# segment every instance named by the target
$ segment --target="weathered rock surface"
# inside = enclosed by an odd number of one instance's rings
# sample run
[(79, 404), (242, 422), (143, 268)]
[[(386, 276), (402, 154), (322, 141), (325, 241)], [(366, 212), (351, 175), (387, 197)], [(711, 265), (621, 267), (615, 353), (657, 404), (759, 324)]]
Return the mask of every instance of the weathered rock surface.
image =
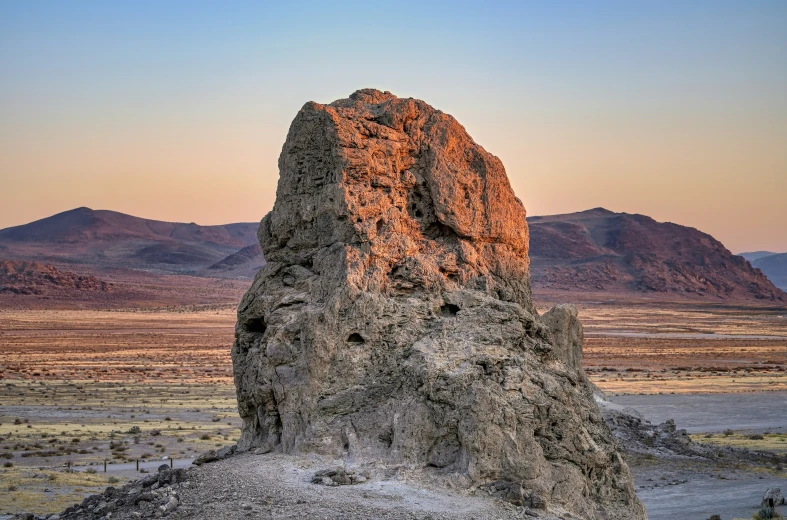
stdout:
[(572, 306), (558, 307), (540, 320), (531, 301), (525, 209), (513, 193), (501, 162), (475, 143), (456, 120), (418, 100), (397, 98), (388, 92), (362, 90), (329, 105), (306, 103), (292, 124), (279, 161), (280, 176), (275, 207), (263, 220), (258, 234), (267, 262), (241, 303), (232, 356), (240, 414), (245, 421), (238, 449), (328, 455), (362, 465), (365, 461), (414, 468), (485, 490), (520, 505), (591, 519), (638, 519), (647, 517), (634, 492), (631, 476), (599, 411), (580, 366), (582, 329)]

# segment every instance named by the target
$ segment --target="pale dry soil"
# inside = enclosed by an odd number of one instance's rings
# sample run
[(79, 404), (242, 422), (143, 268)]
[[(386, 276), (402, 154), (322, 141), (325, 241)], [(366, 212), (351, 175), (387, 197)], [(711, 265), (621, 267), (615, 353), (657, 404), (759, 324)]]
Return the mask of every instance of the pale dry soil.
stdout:
[(668, 461), (638, 457), (628, 457), (628, 461), (635, 476), (637, 494), (646, 505), (649, 520), (707, 520), (712, 514), (719, 514), (723, 520), (739, 519), (750, 519), (758, 511), (763, 495), (768, 488), (787, 489), (787, 473), (737, 463), (690, 458), (674, 459)]
[(182, 493), (181, 505), (170, 518), (195, 519), (221, 518), (226, 519), (297, 519), (304, 518), (327, 519), (384, 519), (397, 520), (502, 519), (531, 518), (524, 509), (490, 497), (484, 491), (446, 491), (445, 487), (432, 488), (423, 475), (407, 475), (406, 471), (398, 471), (396, 477), (379, 470), (367, 483), (347, 486), (329, 487), (309, 483), (317, 470), (343, 465), (340, 461), (323, 460), (315, 457), (300, 457), (272, 454), (262, 455), (242, 454), (224, 461), (202, 466)]
[[(234, 330), (235, 308), (226, 305), (113, 311), (71, 310), (0, 310), (0, 514), (24, 511), (56, 512), (105, 486), (111, 477), (122, 482), (141, 475), (135, 471), (138, 459), (142, 471), (150, 471), (174, 458), (176, 467), (187, 465), (198, 454), (236, 441), (240, 426), (228, 352)], [(30, 475), (42, 473), (41, 467), (58, 478), (34, 480)], [(68, 463), (78, 470), (78, 474), (67, 473)], [(88, 479), (79, 485), (71, 485), (78, 479)]]
[[(106, 485), (110, 478), (136, 478), (135, 461), (140, 458), (143, 469), (158, 466), (164, 457), (175, 457), (177, 465), (186, 464), (198, 453), (235, 442), (239, 427), (229, 353), (234, 334), (235, 308), (231, 304), (181, 307), (109, 310), (48, 310), (0, 309), (0, 458), (0, 513), (26, 511), (55, 512)], [(758, 307), (724, 307), (688, 304), (630, 305), (586, 302), (579, 305), (587, 336), (584, 362), (590, 378), (615, 399), (648, 398), (651, 404), (638, 403), (644, 412), (673, 404), (676, 410), (688, 410), (683, 416), (674, 412), (680, 428), (689, 424), (695, 441), (782, 452), (787, 426), (783, 407), (771, 402), (787, 390), (787, 310)], [(656, 487), (646, 479), (669, 475), (674, 462), (632, 460), (632, 467), (652, 518), (675, 518), (665, 504), (686, 508), (681, 518), (707, 518), (692, 499), (713, 483), (716, 495), (732, 496), (748, 488), (755, 502), (767, 486), (758, 491), (759, 468), (701, 467), (684, 483)], [(716, 399), (698, 410), (728, 422), (692, 424), (691, 405), (669, 400), (707, 394), (716, 394)], [(748, 405), (740, 399), (753, 395), (762, 412), (747, 412), (770, 422), (757, 426), (744, 417)], [(362, 488), (350, 485), (353, 489), (315, 489), (315, 498), (332, 491), (336, 497), (351, 496)], [(728, 410), (738, 405), (740, 420), (730, 424)], [(70, 462), (84, 471), (66, 474), (64, 465)], [(720, 425), (736, 430), (732, 435), (718, 434)], [(737, 483), (723, 476), (734, 471), (740, 472)], [(307, 511), (306, 504), (292, 503), (293, 511)], [(400, 488), (404, 501), (416, 489)], [(768, 432), (762, 440), (748, 438), (751, 434)], [(216, 474), (215, 487), (229, 480)], [(108, 472), (103, 474), (103, 459), (109, 460)], [(652, 415), (655, 421), (670, 413)], [(704, 432), (717, 432), (709, 439)]]
[(689, 394), (787, 391), (787, 309), (756, 306), (732, 306), (702, 305), (679, 303), (652, 305), (584, 304), (579, 306), (586, 333), (583, 364), (591, 380), (610, 395), (639, 394)]

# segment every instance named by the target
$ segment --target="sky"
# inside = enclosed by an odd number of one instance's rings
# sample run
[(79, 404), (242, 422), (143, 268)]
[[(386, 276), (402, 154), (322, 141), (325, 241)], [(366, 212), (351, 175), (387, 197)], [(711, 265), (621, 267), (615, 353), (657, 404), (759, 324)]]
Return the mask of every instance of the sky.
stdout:
[(207, 224), (260, 220), (273, 206), (278, 175), (277, 160), (291, 120), (306, 101), (328, 103), (367, 86), (422, 100), (456, 117), (479, 144), (502, 159), (515, 191), (531, 215), (563, 213), (601, 207), (691, 226), (712, 234), (734, 252), (757, 250), (787, 251), (787, 2), (779, 0), (515, 2), (414, 1), (382, 2), (98, 1), (60, 2), (0, 1), (0, 228), (21, 224), (78, 206), (115, 210), (147, 218)]

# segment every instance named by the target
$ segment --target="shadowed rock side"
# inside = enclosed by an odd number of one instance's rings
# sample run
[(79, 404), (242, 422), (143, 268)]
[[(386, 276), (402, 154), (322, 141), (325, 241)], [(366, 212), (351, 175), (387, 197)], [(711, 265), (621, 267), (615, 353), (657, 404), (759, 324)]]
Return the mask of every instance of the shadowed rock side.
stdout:
[(595, 519), (641, 519), (647, 517), (634, 492), (632, 478), (599, 411), (580, 366), (582, 331), (573, 306), (559, 306), (540, 321), (531, 301), (525, 209), (513, 193), (501, 162), (475, 143), (456, 120), (418, 100), (397, 98), (388, 92), (362, 90), (329, 105), (306, 103), (292, 124), (279, 161), (280, 177), (274, 209), (263, 220), (258, 234), (267, 262), (241, 303), (232, 356), (240, 413), (244, 421), (239, 449), (259, 448), (287, 453), (320, 453), (356, 464), (403, 465), (468, 486), (480, 486), (514, 503)]

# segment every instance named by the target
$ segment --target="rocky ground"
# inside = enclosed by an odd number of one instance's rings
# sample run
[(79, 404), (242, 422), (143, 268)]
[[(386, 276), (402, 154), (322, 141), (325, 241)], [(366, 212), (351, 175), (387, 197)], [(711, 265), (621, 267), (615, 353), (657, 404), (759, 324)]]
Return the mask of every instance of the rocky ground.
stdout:
[[(72, 520), (159, 518), (184, 519), (287, 519), (304, 518), (337, 519), (444, 520), (453, 519), (518, 519), (539, 518), (553, 520), (557, 518), (538, 510), (514, 506), (491, 495), (495, 490), (447, 491), (425, 482), (423, 477), (409, 472), (405, 468), (380, 470), (354, 470), (349, 467), (344, 475), (369, 475), (360, 479), (352, 478), (357, 484), (337, 485), (336, 462), (314, 458), (275, 454), (256, 455), (248, 452), (195, 468), (171, 470), (163, 465), (161, 471), (119, 488), (108, 488), (104, 494), (91, 496), (60, 514), (41, 517), (18, 515), (20, 519), (42, 518)], [(324, 485), (327, 478), (332, 484)]]
[[(196, 461), (199, 467), (172, 470), (164, 464), (158, 472), (118, 488), (110, 487), (102, 494), (89, 497), (58, 515), (41, 516), (17, 515), (19, 519), (81, 520), (154, 518), (191, 519), (221, 518), (226, 519), (258, 518), (391, 519), (573, 519), (571, 515), (552, 516), (537, 508), (519, 507), (501, 499), (505, 489), (494, 486), (469, 487), (442, 479), (438, 473), (402, 467), (357, 466), (340, 460), (257, 452), (233, 454), (233, 449), (225, 448), (216, 452), (210, 451)], [(787, 458), (770, 452), (715, 446), (694, 442), (685, 430), (677, 428), (673, 420), (653, 425), (634, 410), (612, 403), (599, 394), (597, 398), (605, 419), (623, 446), (637, 482), (637, 492), (645, 499), (651, 520), (676, 518), (678, 512), (683, 518), (701, 520), (720, 513), (723, 519), (748, 518), (758, 510), (760, 499), (767, 489), (784, 484), (782, 465), (787, 465)], [(698, 500), (705, 493), (719, 494), (712, 500)]]

